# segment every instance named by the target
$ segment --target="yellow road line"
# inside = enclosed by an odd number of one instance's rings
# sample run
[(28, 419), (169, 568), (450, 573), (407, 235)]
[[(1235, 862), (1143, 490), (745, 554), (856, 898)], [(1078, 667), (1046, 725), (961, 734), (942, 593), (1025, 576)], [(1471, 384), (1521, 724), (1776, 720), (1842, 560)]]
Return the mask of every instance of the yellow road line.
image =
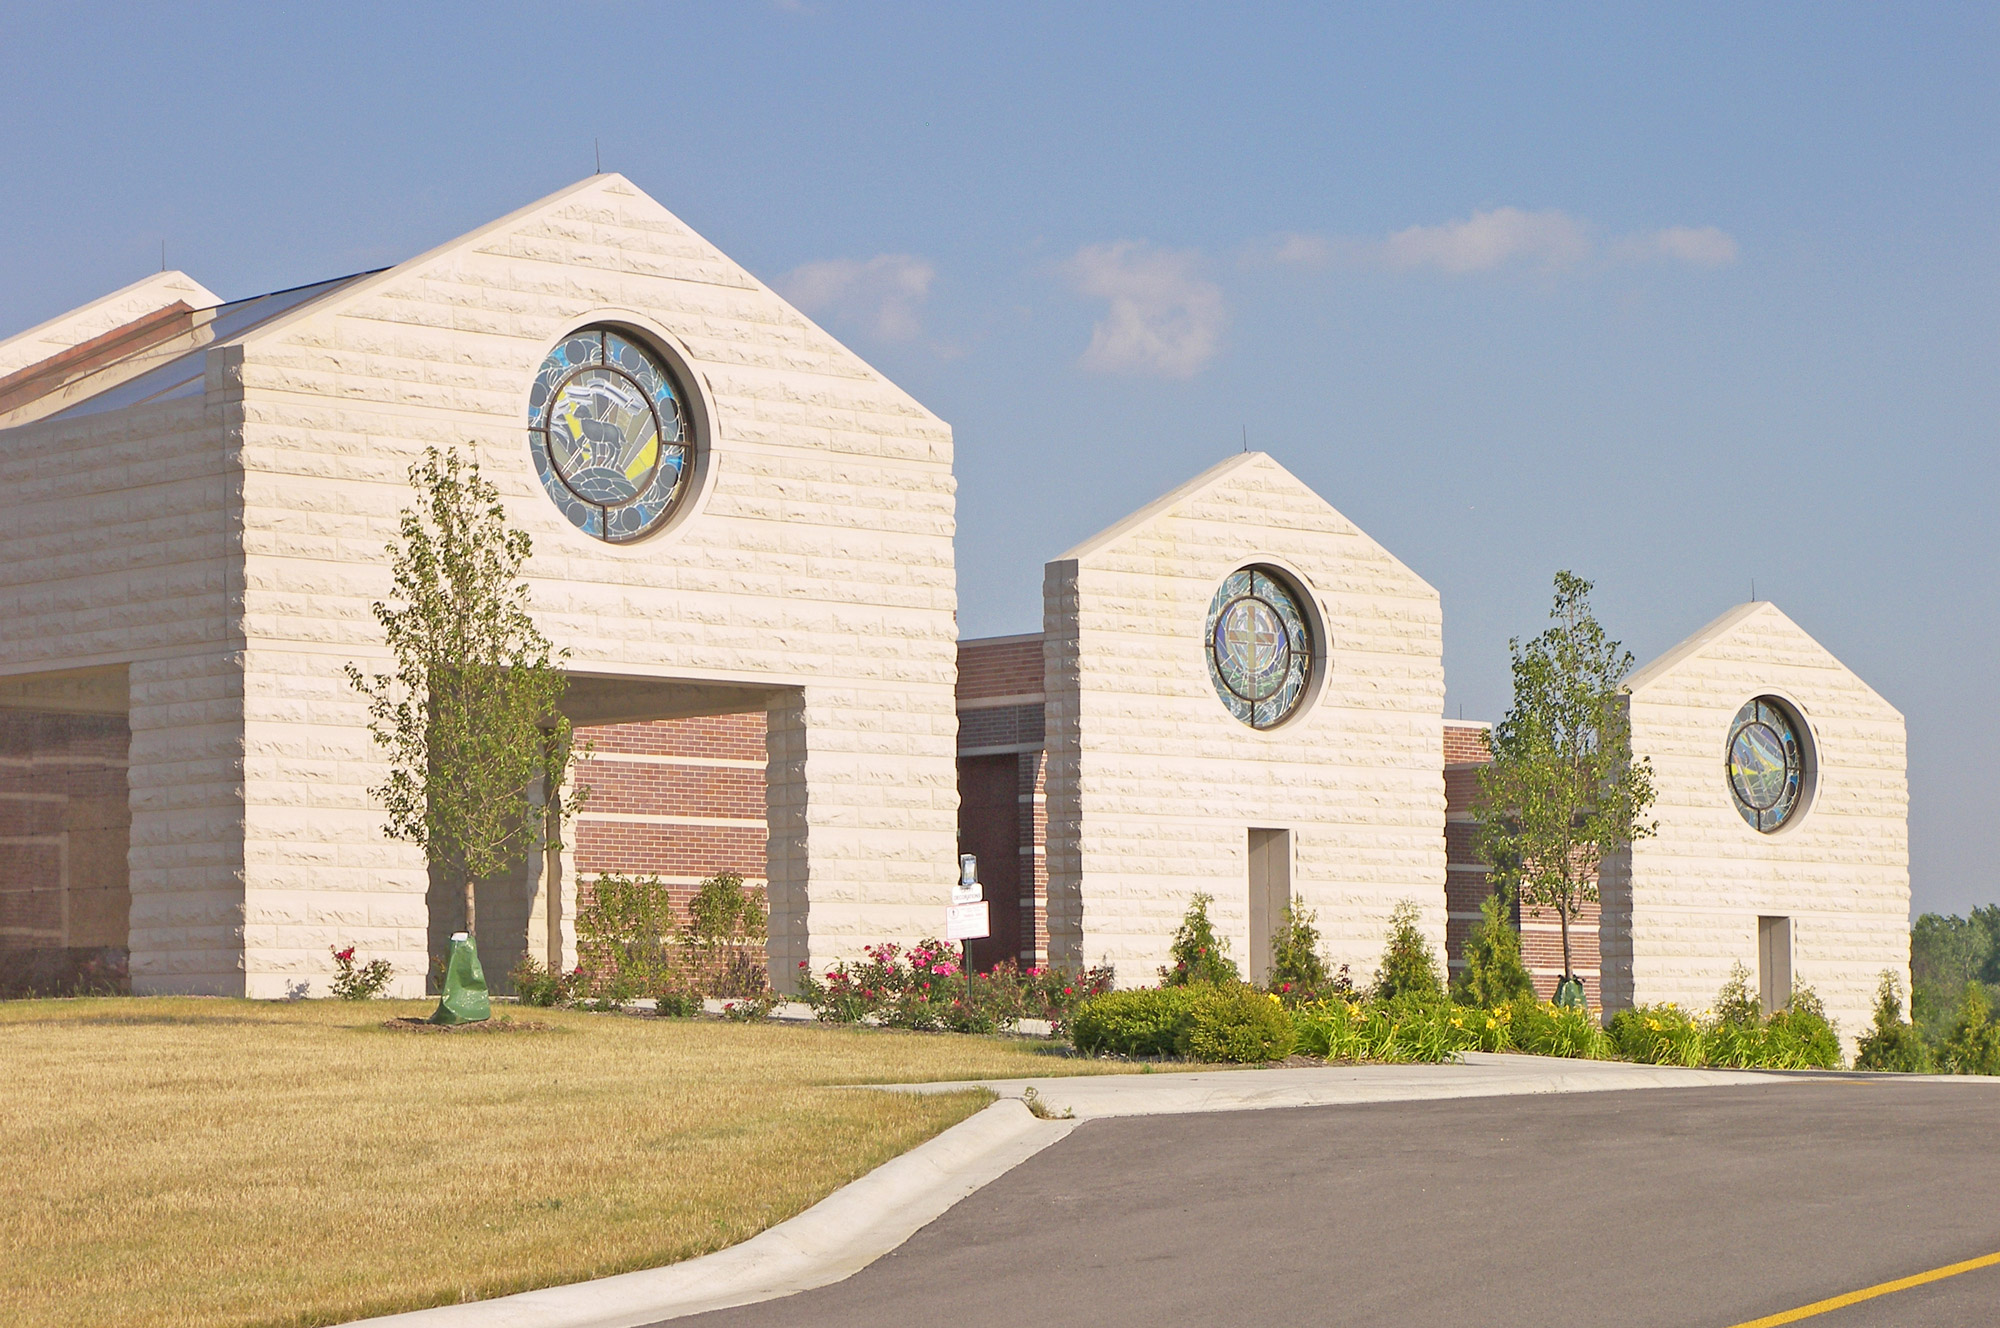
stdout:
[(1791, 1310), (1734, 1325), (1733, 1328), (1775, 1328), (1891, 1293), (1922, 1285), (1986, 1267), (2000, 1264), (2000, 1252), (1990, 1254), (1826, 1299)]

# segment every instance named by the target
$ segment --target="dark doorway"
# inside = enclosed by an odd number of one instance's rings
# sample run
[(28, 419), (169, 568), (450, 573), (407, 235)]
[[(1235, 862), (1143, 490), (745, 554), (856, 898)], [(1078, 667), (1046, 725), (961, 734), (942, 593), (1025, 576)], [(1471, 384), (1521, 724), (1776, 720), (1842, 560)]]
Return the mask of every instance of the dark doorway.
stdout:
[(968, 959), (975, 969), (985, 972), (1003, 961), (1020, 959), (1022, 914), (1019, 755), (1009, 754), (961, 758), (958, 763), (960, 800), (959, 819), (959, 852), (977, 855), (979, 876), (988, 906), (991, 934), (987, 939), (968, 942)]

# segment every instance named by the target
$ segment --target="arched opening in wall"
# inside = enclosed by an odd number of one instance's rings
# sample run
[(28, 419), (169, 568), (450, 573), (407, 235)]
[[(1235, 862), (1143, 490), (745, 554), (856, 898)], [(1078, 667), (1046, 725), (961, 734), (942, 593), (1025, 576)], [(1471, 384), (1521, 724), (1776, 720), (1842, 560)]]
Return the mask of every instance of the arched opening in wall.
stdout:
[[(773, 962), (804, 901), (791, 898), (781, 882), (774, 901), (768, 847), (772, 832), (770, 764), (774, 721), (782, 732), (788, 691), (713, 683), (573, 675), (564, 703), (579, 753), (572, 783), (589, 791), (559, 850), (532, 856), (517, 873), (476, 886), (481, 960), (493, 991), (514, 994), (510, 975), (525, 958), (549, 969), (604, 968), (602, 937), (642, 914), (637, 926), (651, 937), (628, 941), (628, 985), (683, 980), (714, 996), (747, 995), (782, 976)], [(434, 873), (429, 900), (429, 944), (435, 962), (463, 924), (463, 897)], [(694, 905), (726, 896), (737, 887), (766, 916), (762, 937)], [(653, 990), (628, 990), (624, 996), (655, 997)]]
[(0, 997), (128, 992), (130, 883), (128, 859), (131, 821), (128, 782), (131, 733), (125, 668), (118, 667), (0, 679)]

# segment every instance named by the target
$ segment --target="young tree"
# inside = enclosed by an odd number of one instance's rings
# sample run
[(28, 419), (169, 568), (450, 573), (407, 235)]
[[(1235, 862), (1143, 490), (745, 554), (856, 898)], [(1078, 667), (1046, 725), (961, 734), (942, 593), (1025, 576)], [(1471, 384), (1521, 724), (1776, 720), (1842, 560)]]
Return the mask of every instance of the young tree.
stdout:
[(1511, 641), (1514, 706), (1488, 738), (1494, 761), (1481, 771), (1478, 842), (1498, 885), (1528, 904), (1556, 912), (1561, 925), (1565, 982), (1574, 977), (1570, 927), (1586, 904), (1597, 901), (1599, 863), (1657, 828), (1641, 819), (1655, 798), (1649, 761), (1633, 761), (1622, 685), (1634, 658), (1606, 635), (1589, 608), (1591, 583), (1565, 570), (1556, 574), (1552, 626), (1530, 642)]
[(528, 853), (557, 845), (562, 823), (586, 793), (560, 794), (574, 757), (572, 728), (558, 707), (567, 681), (530, 614), (521, 569), (530, 552), (530, 535), (509, 526), (495, 488), (481, 476), (477, 464), (432, 447), (408, 472), (419, 503), (401, 514), (400, 543), (388, 546), (395, 565), (393, 601), (372, 606), (396, 661), (393, 674), (365, 675), (351, 663), (345, 671), (353, 687), (369, 699), (370, 732), (392, 762), (388, 781), (370, 791), (388, 811), (387, 834), (423, 847), (434, 870), (462, 884), (468, 934), (476, 932), (475, 882), (518, 866)]

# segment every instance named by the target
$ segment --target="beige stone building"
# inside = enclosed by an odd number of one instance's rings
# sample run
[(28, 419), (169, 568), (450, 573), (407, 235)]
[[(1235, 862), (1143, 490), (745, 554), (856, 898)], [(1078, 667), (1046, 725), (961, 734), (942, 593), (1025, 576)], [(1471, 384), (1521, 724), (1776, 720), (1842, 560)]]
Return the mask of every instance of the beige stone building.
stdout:
[[(127, 947), (133, 989), (278, 996), (322, 982), (336, 942), (392, 960), (401, 992), (421, 991), (433, 914), (422, 855), (386, 839), (368, 789), (385, 775), (342, 666), (377, 664), (385, 648), (369, 607), (391, 587), (385, 548), (410, 497), (405, 472), (427, 445), (469, 449), (536, 543), (530, 573), (538, 621), (570, 658), (574, 718), (588, 724), (755, 710), (766, 714), (767, 830), (774, 969), (936, 929), (955, 859), (953, 478), (951, 432), (944, 424), (620, 176), (601, 174), (394, 268), (225, 305), (183, 276), (167, 273), (0, 344), (0, 693), (14, 722), (9, 756), (24, 774), (94, 761), (129, 778), (128, 816), (73, 838), (66, 823), (104, 820), (101, 797), (15, 790), (4, 848), (25, 861), (0, 892), (0, 948), (78, 964)], [(490, 944), (505, 920), (529, 954), (562, 952), (566, 863), (534, 864), (482, 909), (488, 967), (504, 972), (511, 956)]]
[[(420, 852), (387, 839), (370, 789), (387, 773), (343, 667), (385, 662), (378, 622), (409, 465), (431, 445), (475, 456), (535, 545), (529, 573), (537, 621), (569, 658), (571, 715), (595, 744), (590, 799), (565, 851), (480, 888), (481, 949), (495, 978), (519, 956), (570, 959), (578, 894), (602, 871), (656, 872), (681, 890), (724, 868), (769, 889), (772, 976), (940, 932), (960, 849), (978, 854), (995, 924), (976, 959), (1116, 966), (1125, 985), (1152, 981), (1190, 897), (1207, 892), (1236, 958), (1259, 976), (1285, 906), (1313, 908), (1332, 960), (1366, 981), (1397, 903), (1411, 900), (1436, 944), (1457, 947), (1485, 889), (1466, 818), (1482, 745), (1476, 726), (1445, 724), (1439, 594), (1267, 455), (1234, 456), (1046, 565), (1042, 632), (981, 641), (957, 640), (951, 430), (620, 176), (604, 174), (390, 269), (226, 304), (178, 272), (152, 278), (0, 343), (0, 989), (129, 980), (136, 992), (323, 993), (334, 945), (389, 959), (410, 995), (463, 908), (431, 884)], [(1851, 1036), (1881, 969), (1907, 966), (1906, 800), (1901, 716), (1768, 604), (1737, 609), (1632, 679), (1633, 738), (1659, 776), (1661, 833), (1606, 870), (1601, 973), (1582, 957), (1593, 999), (1706, 1004), (1737, 959), (1779, 1000), (1793, 977), (1816, 986)]]
[(1602, 869), (1602, 955), (1606, 1006), (1673, 1001), (1696, 1011), (1709, 1007), (1736, 962), (1749, 969), (1767, 1010), (1785, 1003), (1795, 982), (1815, 988), (1849, 1043), (1868, 1026), (1875, 987), (1885, 968), (1909, 982), (1909, 904), (1905, 730), (1902, 715), (1770, 602), (1738, 605), (1633, 675), (1628, 683), (1634, 752), (1652, 763), (1658, 795), (1653, 813), (1659, 831)]
[(1234, 956), (1252, 977), (1267, 969), (1272, 931), (1288, 904), (1315, 911), (1332, 960), (1365, 979), (1380, 953), (1391, 909), (1409, 899), (1440, 949), (1444, 939), (1442, 623), (1438, 593), (1266, 454), (1234, 456), (1046, 565), (1043, 634), (964, 643), (960, 669), (961, 835), (987, 868), (998, 910), (1022, 913), (1020, 954), (1069, 967), (1113, 963), (1126, 984), (1153, 981), (1191, 896), (1205, 892)]

